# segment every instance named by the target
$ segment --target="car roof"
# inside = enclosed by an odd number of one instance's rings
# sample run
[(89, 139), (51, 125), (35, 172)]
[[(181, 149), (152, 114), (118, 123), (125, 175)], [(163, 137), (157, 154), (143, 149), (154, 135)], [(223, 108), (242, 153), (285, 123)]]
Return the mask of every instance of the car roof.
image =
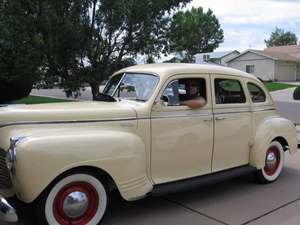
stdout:
[(161, 77), (165, 78), (175, 74), (189, 74), (198, 73), (213, 74), (217, 74), (232, 75), (242, 77), (258, 80), (255, 76), (252, 75), (239, 70), (233, 69), (228, 67), (212, 65), (204, 64), (197, 64), (175, 63), (159, 63), (157, 64), (145, 64), (128, 67), (118, 71), (114, 75), (125, 72), (146, 73), (155, 74)]

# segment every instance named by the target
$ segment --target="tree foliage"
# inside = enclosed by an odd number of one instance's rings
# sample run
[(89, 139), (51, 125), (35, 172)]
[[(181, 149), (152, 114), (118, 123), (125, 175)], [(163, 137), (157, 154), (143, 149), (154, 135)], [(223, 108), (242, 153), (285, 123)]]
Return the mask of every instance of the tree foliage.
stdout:
[(47, 83), (55, 83), (62, 87), (68, 96), (76, 96), (80, 94), (81, 89), (87, 84), (91, 87), (94, 98), (99, 94), (99, 85), (109, 77), (114, 71), (127, 66), (135, 64), (135, 58), (139, 55), (146, 55), (148, 62), (154, 62), (154, 57), (159, 57), (161, 53), (167, 53), (171, 51), (185, 51), (189, 62), (192, 55), (201, 52), (213, 51), (223, 40), (223, 33), (218, 20), (210, 9), (205, 13), (201, 7), (187, 12), (177, 12), (184, 6), (192, 0), (120, 0), (116, 1), (110, 0), (0, 0), (0, 81), (2, 85), (7, 86), (5, 82), (17, 80), (23, 80), (34, 82), (40, 79)]
[(274, 32), (272, 32), (270, 38), (264, 41), (266, 42), (267, 47), (280, 46), (292, 45), (296, 45), (298, 43), (298, 39), (296, 35), (296, 34), (293, 33), (288, 31), (286, 32), (285, 33), (284, 29), (276, 28)]
[(210, 52), (217, 48), (224, 40), (224, 35), (219, 22), (217, 18), (210, 9), (206, 12), (204, 12), (202, 7), (199, 8), (193, 8), (189, 11), (183, 12), (178, 12), (174, 15), (172, 23), (170, 29), (169, 33), (170, 45), (170, 50), (178, 52), (184, 52), (184, 62), (193, 62), (193, 56), (198, 53)]
[(0, 3), (0, 102), (9, 101), (28, 95), (31, 89), (32, 83), (38, 80), (41, 72), (40, 67), (42, 63), (41, 55), (39, 50), (40, 46), (40, 40), (35, 25), (35, 20), (36, 14), (32, 9), (33, 6), (31, 0), (1, 0)]
[(118, 1), (104, 0), (63, 0), (59, 1), (47, 0), (40, 2), (40, 24), (39, 28), (42, 35), (44, 45), (43, 48), (47, 64), (45, 68), (48, 77), (58, 76), (61, 84), (69, 95), (78, 93), (82, 84), (87, 83), (91, 86), (94, 98), (99, 92), (99, 84), (105, 80), (115, 71), (123, 67), (134, 64), (134, 58), (139, 54), (154, 56), (166, 51), (166, 47), (165, 29), (170, 19), (165, 15), (172, 10), (178, 8), (182, 4), (189, 2), (191, 0), (122, 0)]

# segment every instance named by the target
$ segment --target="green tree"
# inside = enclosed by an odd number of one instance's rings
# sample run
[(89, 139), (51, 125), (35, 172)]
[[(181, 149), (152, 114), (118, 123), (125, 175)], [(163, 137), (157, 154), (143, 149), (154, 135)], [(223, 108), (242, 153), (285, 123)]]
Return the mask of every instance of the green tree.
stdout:
[(9, 101), (26, 96), (30, 93), (32, 87), (32, 83), (39, 79), (41, 72), (42, 58), (39, 50), (41, 42), (36, 30), (35, 23), (36, 14), (33, 9), (33, 3), (29, 0), (1, 0), (0, 3), (0, 102)]
[(296, 34), (293, 33), (288, 31), (286, 32), (285, 33), (284, 29), (276, 28), (274, 32), (272, 32), (270, 38), (266, 40), (265, 41), (267, 47), (280, 46), (292, 45), (296, 45), (298, 43), (298, 39), (296, 35)]
[(177, 12), (174, 16), (169, 30), (170, 50), (177, 52), (183, 52), (184, 59), (182, 60), (185, 62), (193, 62), (193, 56), (198, 53), (210, 52), (217, 48), (224, 40), (224, 35), (219, 22), (217, 18), (210, 9), (206, 12), (204, 12), (202, 7), (198, 8), (193, 8), (189, 11), (183, 12)]
[(93, 97), (97, 96), (99, 92), (99, 85), (105, 80), (115, 71), (125, 66), (134, 64), (134, 58), (139, 54), (145, 55), (158, 56), (160, 52), (166, 52), (167, 48), (166, 29), (170, 19), (167, 14), (185, 4), (191, 0), (124, 0), (117, 1), (105, 0), (40, 0), (38, 9), (39, 13), (39, 28), (43, 41), (43, 46), (42, 50), (47, 62), (44, 67), (47, 77), (56, 76), (68, 95), (79, 93), (82, 84), (87, 83), (91, 86)]

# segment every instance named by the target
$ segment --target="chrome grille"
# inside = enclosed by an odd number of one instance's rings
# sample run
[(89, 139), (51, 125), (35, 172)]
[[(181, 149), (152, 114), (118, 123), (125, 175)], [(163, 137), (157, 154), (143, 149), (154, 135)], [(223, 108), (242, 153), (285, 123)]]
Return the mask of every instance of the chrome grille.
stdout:
[(7, 152), (2, 149), (0, 149), (0, 189), (6, 189), (11, 188), (12, 185), (10, 177), (9, 171), (6, 166), (6, 160), (5, 162)]

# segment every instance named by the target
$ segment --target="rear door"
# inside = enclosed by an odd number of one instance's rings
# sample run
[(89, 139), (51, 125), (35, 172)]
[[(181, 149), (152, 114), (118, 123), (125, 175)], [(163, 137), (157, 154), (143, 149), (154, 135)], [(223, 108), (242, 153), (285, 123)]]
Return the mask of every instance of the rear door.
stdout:
[(236, 76), (220, 75), (212, 75), (213, 103), (213, 108), (215, 129), (214, 134), (214, 145), (212, 165), (212, 171), (214, 172), (239, 166), (249, 164), (249, 157), (251, 134), (251, 120), (250, 103), (245, 93), (246, 88), (242, 78)]

